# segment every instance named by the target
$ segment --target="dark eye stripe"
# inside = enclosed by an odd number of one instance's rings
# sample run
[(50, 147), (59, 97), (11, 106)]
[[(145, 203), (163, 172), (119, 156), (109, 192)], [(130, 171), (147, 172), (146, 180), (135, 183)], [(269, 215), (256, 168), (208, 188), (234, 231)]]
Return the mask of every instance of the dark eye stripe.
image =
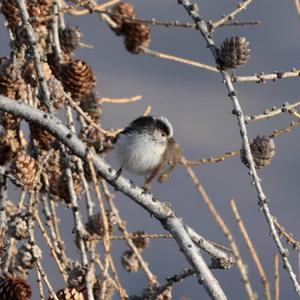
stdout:
[(156, 127), (163, 132), (168, 136), (170, 135), (170, 131), (168, 126), (161, 120), (160, 119), (156, 119)]

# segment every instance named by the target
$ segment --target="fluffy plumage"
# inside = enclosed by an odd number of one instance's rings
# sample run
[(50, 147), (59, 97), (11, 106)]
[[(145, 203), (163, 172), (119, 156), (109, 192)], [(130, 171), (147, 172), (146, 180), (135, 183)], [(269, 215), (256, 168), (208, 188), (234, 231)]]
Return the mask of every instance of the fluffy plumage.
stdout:
[(149, 175), (157, 170), (165, 160), (169, 141), (173, 136), (173, 129), (171, 123), (164, 117), (143, 116), (138, 118), (130, 123), (117, 137), (115, 143), (116, 155), (121, 164), (122, 167), (131, 172), (138, 175)]

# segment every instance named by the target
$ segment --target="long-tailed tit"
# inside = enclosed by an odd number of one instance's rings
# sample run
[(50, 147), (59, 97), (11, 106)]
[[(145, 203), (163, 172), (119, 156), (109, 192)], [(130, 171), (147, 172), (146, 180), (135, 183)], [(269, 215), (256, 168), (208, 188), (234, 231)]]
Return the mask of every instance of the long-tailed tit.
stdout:
[[(133, 121), (121, 132), (117, 136), (115, 140), (115, 147), (116, 155), (121, 165), (121, 167), (117, 174), (121, 174), (122, 168), (135, 174), (146, 176), (144, 188), (149, 189), (152, 180), (164, 167), (168, 162), (171, 166), (170, 171), (173, 169), (181, 154), (181, 149), (175, 141), (173, 137), (173, 127), (166, 117), (142, 116)], [(165, 173), (158, 179), (163, 180), (163, 176), (169, 174)]]

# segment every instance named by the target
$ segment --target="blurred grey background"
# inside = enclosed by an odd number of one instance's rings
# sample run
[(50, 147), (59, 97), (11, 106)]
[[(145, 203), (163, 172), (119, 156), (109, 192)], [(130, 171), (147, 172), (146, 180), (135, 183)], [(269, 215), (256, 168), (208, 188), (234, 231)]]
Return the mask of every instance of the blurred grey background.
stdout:
[[(235, 117), (231, 114), (232, 106), (219, 74), (177, 63), (155, 59), (144, 55), (132, 55), (124, 49), (122, 38), (118, 37), (95, 14), (81, 17), (66, 17), (67, 24), (79, 26), (84, 35), (83, 42), (94, 45), (93, 50), (83, 49), (78, 51), (76, 56), (86, 60), (92, 67), (97, 77), (97, 89), (100, 96), (117, 97), (127, 97), (139, 94), (143, 95), (143, 101), (126, 105), (104, 104), (102, 124), (106, 128), (123, 127), (143, 112), (147, 106), (151, 104), (153, 114), (164, 115), (173, 123), (176, 139), (184, 149), (184, 155), (191, 160), (220, 154), (241, 148), (241, 139)], [(229, 198), (234, 197), (251, 238), (261, 259), (273, 288), (274, 275), (273, 268), (273, 259), (276, 249), (265, 220), (258, 208), (256, 194), (244, 166), (236, 156), (219, 164), (211, 164), (194, 168), (210, 197), (232, 231), (248, 266), (251, 283), (259, 298), (263, 298), (262, 284), (235, 223), (229, 204)], [(237, 17), (238, 21), (261, 20), (260, 26), (232, 27), (221, 28), (214, 34), (217, 46), (228, 36), (240, 35), (248, 38), (251, 46), (251, 58), (246, 66), (236, 71), (237, 75), (249, 75), (255, 73), (299, 68), (300, 38), (300, 20), (296, 12), (293, 1), (263, 0), (253, 2), (246, 11)], [(259, 171), (265, 192), (270, 200), (271, 211), (294, 237), (300, 239), (299, 158), (300, 148), (299, 137), (300, 129), (296, 128), (292, 132), (276, 139), (276, 155), (271, 166)], [(179, 166), (169, 181), (163, 184), (154, 183), (153, 190), (160, 200), (170, 202), (174, 210), (191, 226), (210, 240), (228, 245), (227, 241), (183, 169)], [(299, 100), (299, 77), (260, 85), (253, 83), (236, 84), (244, 113), (252, 114), (261, 113), (265, 108)], [(187, 29), (157, 27), (152, 27), (152, 49), (211, 64), (215, 63), (199, 32)], [(171, 240), (154, 240), (144, 254), (152, 269), (162, 283), (168, 275), (180, 272), (188, 265), (175, 242)], [(178, 20), (182, 22), (191, 22), (186, 12), (175, 0), (158, 1), (130, 0), (141, 18), (155, 17), (159, 20)], [(159, 223), (131, 200), (117, 193), (116, 203), (130, 231), (144, 230), (150, 233), (164, 232)], [(218, 270), (213, 272), (230, 300), (247, 299), (237, 267), (227, 271)], [(198, 2), (201, 16), (206, 20), (215, 20), (236, 7), (238, 1), (226, 0), (203, 0)], [(209, 298), (194, 277), (174, 286), (174, 300), (185, 296), (193, 300)], [(271, 120), (257, 122), (248, 126), (250, 136), (269, 134), (275, 129), (287, 126), (291, 120), (290, 116), (282, 115)], [(128, 274), (120, 267), (121, 281), (130, 294), (139, 294), (147, 282), (143, 273)], [(73, 220), (70, 212), (66, 210), (62, 214), (62, 223), (67, 246), (72, 247), (71, 255), (77, 258), (70, 234), (73, 228)], [(281, 299), (297, 299), (290, 280), (280, 264), (281, 279), (280, 284)], [(44, 263), (50, 278), (57, 289), (63, 287), (51, 258)], [(1, 32), (0, 56), (8, 55), (9, 51), (6, 31), (2, 25)], [(122, 242), (114, 241), (113, 252), (118, 261), (126, 246)], [(290, 258), (297, 273), (296, 252), (290, 249)], [(141, 185), (142, 178), (124, 174)], [(118, 167), (112, 154), (107, 157), (114, 167)], [(33, 299), (38, 299), (36, 291)], [(32, 279), (32, 286), (37, 285)]]

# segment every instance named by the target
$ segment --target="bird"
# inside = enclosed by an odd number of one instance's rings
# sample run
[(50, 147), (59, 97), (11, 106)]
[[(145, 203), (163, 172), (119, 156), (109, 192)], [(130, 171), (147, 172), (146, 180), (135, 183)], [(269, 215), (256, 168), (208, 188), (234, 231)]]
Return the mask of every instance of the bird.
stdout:
[[(115, 137), (114, 145), (116, 156), (122, 167), (118, 171), (116, 177), (120, 176), (123, 168), (133, 174), (145, 176), (144, 190), (149, 190), (151, 185), (151, 181), (161, 172), (167, 163), (173, 166), (169, 169), (171, 170), (175, 167), (171, 164), (181, 156), (181, 150), (173, 136), (173, 127), (166, 117), (162, 116), (152, 116), (141, 116), (134, 120), (122, 131)], [(160, 181), (162, 181), (168, 177), (168, 173), (163, 173)]]

